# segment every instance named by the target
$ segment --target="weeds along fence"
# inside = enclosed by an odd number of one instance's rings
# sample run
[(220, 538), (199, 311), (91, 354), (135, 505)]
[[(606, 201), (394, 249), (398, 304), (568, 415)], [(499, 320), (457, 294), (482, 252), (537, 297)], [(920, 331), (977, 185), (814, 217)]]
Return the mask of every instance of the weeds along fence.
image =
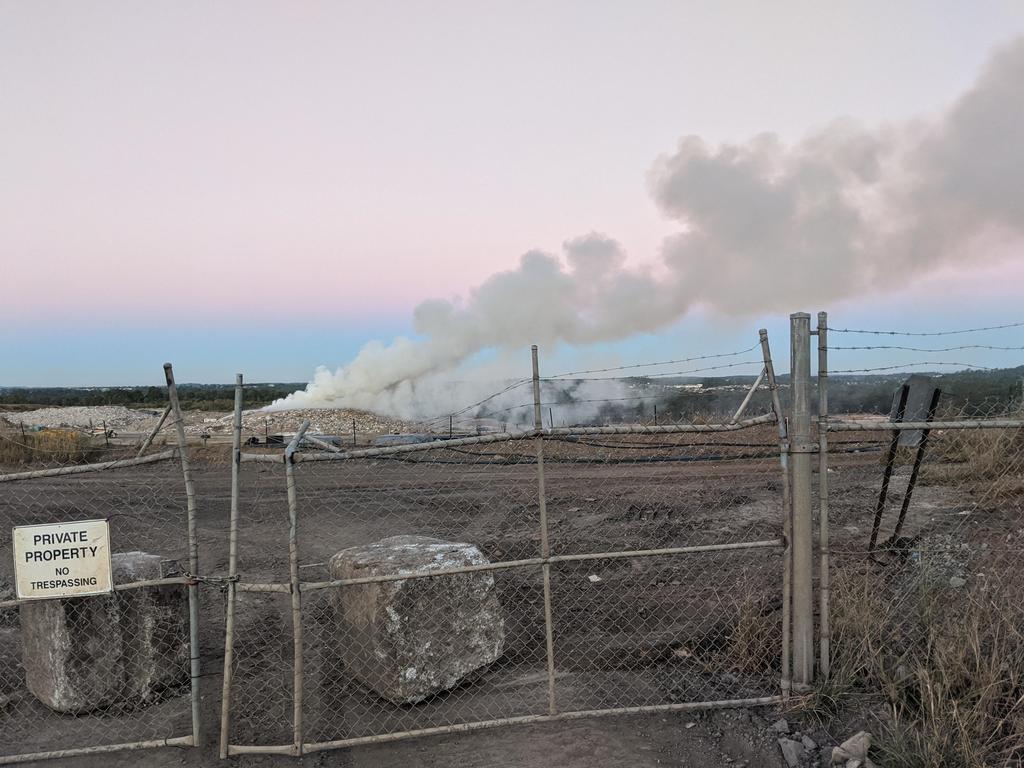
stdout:
[(1007, 342), (1007, 331), (1020, 326), (923, 333), (829, 328), (826, 314), (818, 317), (818, 469), (815, 524), (818, 666), (809, 706), (822, 717), (846, 713), (878, 719), (880, 761), (887, 765), (994, 765), (1020, 758), (1024, 741), (1024, 648), (1021, 562), (1024, 551), (1024, 417), (1018, 397), (969, 401), (957, 390), (956, 379), (939, 376), (894, 383), (893, 405), (889, 417), (829, 412), (829, 377), (891, 368), (868, 363), (868, 369), (848, 370), (848, 350), (899, 356), (898, 370), (964, 368), (966, 364), (941, 362), (970, 356), (972, 350), (1024, 350)]
[[(108, 435), (87, 437), (67, 430), (25, 431), (18, 429), (0, 432), (0, 448), (6, 465), (30, 463), (33, 468), (0, 475), (0, 582), (15, 585), (12, 529), (17, 526), (103, 520), (109, 525), (113, 592), (94, 596), (39, 600), (24, 596), (14, 588), (0, 595), (0, 764), (119, 750), (166, 746), (190, 746), (200, 743), (198, 616), (198, 546), (195, 497), (173, 377), (169, 364), (165, 367), (171, 400), (157, 428), (139, 443), (111, 442)], [(160, 427), (171, 429), (170, 446), (159, 436)]]
[[(304, 754), (344, 746), (498, 726), (600, 715), (776, 703), (789, 663), (783, 650), (785, 556), (778, 411), (709, 423), (545, 428), (535, 349), (533, 377), (514, 385), (534, 419), (529, 429), (415, 444), (341, 451), (300, 429), (282, 454), (238, 453), (235, 469), (221, 739), (221, 755), (252, 753)], [(382, 540), (413, 558), (394, 567), (370, 565)], [(770, 389), (779, 401), (766, 336), (763, 345)]]

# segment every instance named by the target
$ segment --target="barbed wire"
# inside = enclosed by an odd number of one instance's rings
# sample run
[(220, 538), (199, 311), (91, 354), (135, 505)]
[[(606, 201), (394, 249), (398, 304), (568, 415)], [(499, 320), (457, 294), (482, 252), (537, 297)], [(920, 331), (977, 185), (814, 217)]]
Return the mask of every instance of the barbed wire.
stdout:
[(999, 330), (1011, 328), (1024, 327), (1024, 321), (992, 326), (945, 331), (925, 332), (919, 332), (892, 330), (852, 329), (827, 327), (828, 332), (841, 333), (851, 333), (875, 335), (918, 336), (941, 336), (965, 334), (986, 331)]
[(876, 345), (872, 346), (829, 346), (828, 350), (897, 350), (930, 353), (937, 353), (972, 349), (1002, 351), (1024, 351), (1024, 345), (1020, 346), (967, 345), (958, 346), (943, 348), (923, 348), (895, 345)]
[[(752, 365), (764, 365), (763, 360), (751, 360), (734, 363), (677, 371), (646, 374), (642, 377), (628, 376), (582, 377), (574, 378), (573, 381), (596, 381), (619, 380), (634, 378), (644, 378), (648, 379), (678, 376), (711, 371), (728, 369)], [(547, 377), (540, 379), (543, 381), (552, 381), (557, 379)]]
[(947, 361), (924, 361), (913, 363), (904, 363), (896, 365), (857, 369), (830, 370), (828, 375), (858, 373), (868, 373), (880, 371), (888, 371), (911, 367), (915, 367), (929, 365), (952, 366), (958, 366), (964, 369), (987, 371), (998, 370), (994, 368), (976, 365), (970, 363)]
[(427, 426), (437, 422), (446, 421), (456, 416), (459, 416), (499, 396), (530, 382), (533, 379), (525, 378), (516, 381), (502, 389), (491, 394), (476, 402), (454, 411), (436, 416), (431, 418), (414, 422), (423, 426)]
[(546, 380), (555, 379), (592, 373), (603, 373), (613, 371), (691, 362), (701, 360), (731, 357), (749, 353), (760, 347), (760, 342), (744, 350), (734, 352), (697, 356), (679, 359), (654, 362), (632, 364), (603, 368), (568, 372), (546, 376)]

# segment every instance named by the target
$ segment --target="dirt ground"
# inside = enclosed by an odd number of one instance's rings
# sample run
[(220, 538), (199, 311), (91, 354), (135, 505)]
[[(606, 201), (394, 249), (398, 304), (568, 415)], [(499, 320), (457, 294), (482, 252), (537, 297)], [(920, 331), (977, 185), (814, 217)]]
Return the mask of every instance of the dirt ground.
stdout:
[[(565, 710), (774, 695), (777, 691), (780, 554), (776, 547), (673, 558), (626, 558), (563, 564), (551, 569), (559, 708)], [(686, 445), (697, 461), (635, 461), (637, 452), (618, 443), (554, 446), (546, 457), (546, 499), (553, 554), (569, 554), (775, 539), (781, 534), (779, 469), (769, 428), (745, 437), (754, 445)], [(298, 466), (302, 580), (324, 580), (326, 558), (347, 546), (410, 531), (476, 543), (492, 561), (536, 557), (540, 547), (535, 448), (526, 441), (497, 450), (435, 453), (429, 461), (368, 461)], [(318, 753), (305, 758), (239, 757), (241, 765), (433, 766), (549, 765), (571, 768), (600, 765), (782, 765), (770, 708), (641, 715), (509, 727)], [(332, 667), (331, 604), (325, 593), (311, 593), (303, 619), (307, 632), (308, 740), (325, 740), (543, 711), (545, 689), (542, 590), (539, 568), (499, 571), (495, 578), (508, 616), (506, 653), (486, 679), (409, 711), (386, 706), (357, 686), (339, 685)], [(54, 519), (112, 516), (116, 550), (143, 549), (184, 563), (183, 496), (178, 465), (166, 463), (131, 470), (0, 485), (2, 527)], [(0, 683), (12, 702), (4, 710), (0, 754), (136, 738), (187, 733), (187, 697), (175, 696), (131, 716), (76, 719), (47, 713), (22, 689), (17, 621), (0, 622)], [(284, 621), (286, 597), (256, 597), (240, 600), (232, 743), (283, 744), (289, 731), (290, 632)], [(281, 582), (287, 580), (287, 504), (281, 466), (258, 464), (244, 467), (239, 566), (243, 580)], [(881, 470), (876, 441), (859, 437), (831, 460), (833, 547), (862, 550), (869, 532)], [(195, 463), (203, 573), (226, 573), (229, 496), (228, 466), (212, 454)], [(223, 634), (223, 586), (205, 586), (202, 623), (204, 718), (213, 733), (219, 720)], [(914, 496), (906, 532), (961, 525), (963, 501), (948, 485), (922, 485)], [(174, 749), (67, 759), (68, 766), (217, 765), (210, 732), (206, 750)], [(648, 459), (678, 455), (678, 442), (639, 450)], [(753, 607), (754, 633), (742, 636), (738, 620), (743, 606)], [(0, 553), (0, 579), (9, 581), (9, 554)], [(893, 483), (894, 497), (902, 492), (906, 474), (902, 469)], [(818, 733), (819, 745), (838, 740)]]
[[(785, 767), (775, 737), (762, 713), (740, 710), (718, 712), (696, 717), (673, 715), (606, 717), (560, 723), (496, 729), (475, 734), (414, 739), (390, 744), (319, 753), (299, 759), (280, 757), (241, 757), (230, 760), (235, 764), (255, 768), (339, 766), (346, 768), (424, 768), (521, 766), (535, 768), (591, 768), (607, 766), (698, 768), (708, 766), (748, 766), (752, 768)], [(139, 765), (167, 768), (178, 766), (206, 767), (226, 764), (201, 750), (176, 749), (114, 754), (103, 757), (70, 758), (60, 763), (72, 768), (127, 768)]]

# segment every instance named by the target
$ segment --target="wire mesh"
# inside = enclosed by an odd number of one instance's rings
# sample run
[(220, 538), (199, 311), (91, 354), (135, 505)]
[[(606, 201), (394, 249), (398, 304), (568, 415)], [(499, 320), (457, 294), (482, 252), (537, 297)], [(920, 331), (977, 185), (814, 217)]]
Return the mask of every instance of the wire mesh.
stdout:
[[(1020, 526), (1024, 507), (1024, 434), (1019, 387), (995, 385), (962, 370), (949, 376), (937, 375), (930, 382), (943, 390), (933, 419), (944, 426), (926, 431), (903, 432), (900, 441), (888, 430), (829, 433), (827, 455), (830, 569), (830, 672), (818, 690), (856, 713), (885, 707), (878, 729), (889, 748), (931, 755), (931, 764), (1009, 764), (1019, 757), (1024, 730), (1020, 694), (1024, 664), (1020, 563), (1024, 550)], [(883, 409), (903, 381), (895, 377), (880, 383), (876, 408)], [(887, 420), (889, 415), (832, 412), (829, 422)], [(1014, 324), (960, 331), (916, 333), (850, 331), (918, 336), (948, 335), (1019, 327)], [(901, 346), (847, 346), (838, 349), (919, 352), (949, 351)], [(1007, 351), (1019, 349), (1003, 344), (976, 343), (962, 348)], [(887, 491), (883, 493), (887, 463), (892, 462)], [(901, 369), (924, 364), (913, 361), (890, 368)]]
[[(239, 534), (239, 614), (251, 617), (236, 629), (231, 742), (236, 748), (294, 745), (295, 695), (301, 690), (300, 735), (305, 748), (475, 723), (567, 712), (769, 697), (777, 690), (781, 634), (781, 505), (777, 438), (770, 422), (744, 429), (708, 434), (652, 433), (641, 426), (616, 435), (531, 435), (481, 444), (416, 446), (408, 451), (355, 459), (321, 454), (316, 462), (299, 455), (294, 469), (301, 613), (301, 659), (295, 659), (287, 553), (288, 519), (284, 463), (244, 463)], [(758, 549), (715, 550), (720, 545), (741, 547), (758, 541)], [(676, 548), (697, 546), (710, 551), (676, 552)], [(253, 595), (248, 589), (281, 590)], [(271, 672), (253, 683), (266, 666)]]
[[(188, 737), (192, 734), (190, 701), (188, 593), (185, 583), (189, 566), (186, 503), (180, 464), (170, 456), (160, 461), (63, 476), (38, 477), (0, 482), (0, 600), (8, 604), (0, 612), (0, 761), (15, 755)], [(178, 582), (124, 589), (106, 595), (39, 601), (15, 601), (11, 529), (16, 526), (103, 519), (109, 522), (114, 585), (172, 578)], [(118, 442), (107, 448), (102, 437), (83, 441), (62, 437), (69, 442), (40, 457), (39, 450), (53, 447), (58, 438), (47, 438), (45, 443), (23, 442), (19, 430), (5, 450), (5, 467), (17, 471), (83, 467), (82, 462), (127, 461), (139, 447)]]
[(777, 692), (781, 634), (779, 590), (782, 557), (776, 549), (766, 558), (763, 552), (741, 550), (669, 556), (604, 559), (559, 563), (552, 574), (557, 705), (560, 711), (608, 709), (686, 702), (721, 701), (769, 696)]

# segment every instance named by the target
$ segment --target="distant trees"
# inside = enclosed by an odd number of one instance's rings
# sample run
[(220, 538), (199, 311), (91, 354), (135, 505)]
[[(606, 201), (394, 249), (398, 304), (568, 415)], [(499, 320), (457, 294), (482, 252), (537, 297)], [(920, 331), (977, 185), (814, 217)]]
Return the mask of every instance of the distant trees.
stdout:
[[(167, 387), (114, 387), (96, 388), (48, 387), (0, 388), (0, 405), (33, 405), (41, 407), (122, 405), (126, 407), (160, 409), (167, 403)], [(182, 408), (188, 410), (232, 410), (234, 403), (234, 385), (178, 384), (178, 390)], [(262, 407), (305, 386), (295, 383), (269, 384), (247, 385), (245, 389), (245, 404), (247, 408)]]

